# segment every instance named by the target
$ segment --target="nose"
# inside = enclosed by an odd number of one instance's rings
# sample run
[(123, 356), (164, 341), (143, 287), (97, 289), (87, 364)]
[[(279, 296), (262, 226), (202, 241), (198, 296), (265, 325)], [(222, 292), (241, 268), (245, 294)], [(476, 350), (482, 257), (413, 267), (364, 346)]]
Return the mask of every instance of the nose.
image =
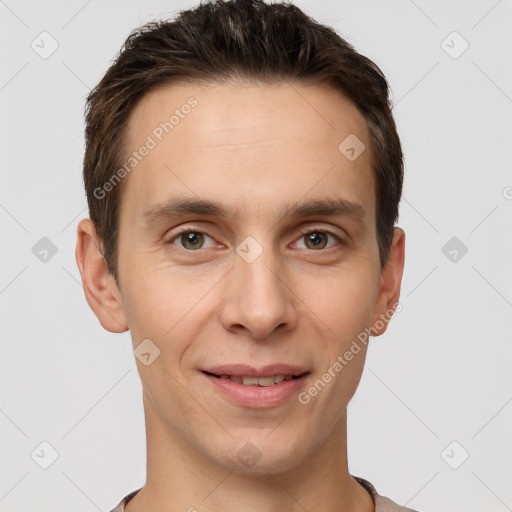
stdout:
[(228, 280), (225, 286), (221, 316), (221, 322), (226, 330), (237, 333), (246, 332), (256, 339), (264, 339), (268, 337), (275, 331), (283, 332), (295, 328), (297, 321), (297, 311), (292, 290), (287, 286), (285, 273), (276, 266), (277, 262), (272, 250), (266, 248), (255, 261), (249, 262), (236, 254), (233, 267), (226, 277)]

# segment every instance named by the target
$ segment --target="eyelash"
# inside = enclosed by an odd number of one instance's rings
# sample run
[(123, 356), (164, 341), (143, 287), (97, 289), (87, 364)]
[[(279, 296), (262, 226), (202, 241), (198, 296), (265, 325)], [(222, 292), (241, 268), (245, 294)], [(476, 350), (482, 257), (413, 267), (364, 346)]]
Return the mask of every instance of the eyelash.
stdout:
[[(337, 235), (327, 230), (320, 228), (312, 228), (308, 227), (300, 230), (299, 232), (300, 234), (299, 239), (303, 237), (308, 234), (320, 232), (335, 238), (338, 243), (343, 243), (342, 239)], [(193, 226), (191, 227), (185, 228), (174, 235), (165, 243), (171, 244), (181, 236), (184, 234), (195, 233), (199, 233), (212, 237), (200, 229), (194, 228)], [(311, 251), (316, 252), (326, 252), (330, 250), (335, 248), (337, 246), (333, 246), (325, 249), (321, 249), (317, 251), (310, 249)], [(188, 252), (194, 252), (201, 249), (192, 250), (182, 249)]]

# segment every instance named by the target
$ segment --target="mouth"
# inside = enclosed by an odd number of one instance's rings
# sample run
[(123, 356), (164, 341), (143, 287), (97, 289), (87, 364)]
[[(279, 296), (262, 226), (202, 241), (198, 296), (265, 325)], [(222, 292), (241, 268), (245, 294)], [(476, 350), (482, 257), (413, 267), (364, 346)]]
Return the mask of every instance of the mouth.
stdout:
[(210, 383), (215, 394), (227, 398), (229, 402), (238, 406), (255, 409), (267, 409), (290, 403), (290, 400), (304, 388), (312, 371), (286, 365), (274, 365), (259, 369), (244, 365), (229, 365), (200, 371)]
[(281, 382), (298, 379), (310, 373), (311, 372), (304, 372), (298, 375), (291, 374), (285, 375), (274, 375), (262, 377), (234, 375), (220, 375), (206, 371), (202, 371), (207, 375), (224, 380), (230, 380), (236, 383), (246, 386), (251, 386), (270, 387), (281, 383)]

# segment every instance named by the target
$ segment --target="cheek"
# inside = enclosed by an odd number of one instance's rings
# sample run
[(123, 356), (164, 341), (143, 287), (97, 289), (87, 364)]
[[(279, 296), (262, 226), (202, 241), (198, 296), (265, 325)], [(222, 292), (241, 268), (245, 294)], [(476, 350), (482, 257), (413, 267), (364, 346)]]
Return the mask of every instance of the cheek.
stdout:
[[(311, 418), (322, 417), (325, 426), (334, 424), (342, 414), (357, 388), (364, 366), (368, 339), (365, 330), (370, 324), (374, 300), (375, 278), (368, 269), (366, 273), (357, 274), (354, 270), (342, 279), (330, 279), (322, 293), (317, 288), (315, 294), (309, 297), (308, 305), (315, 314), (310, 315), (311, 319), (318, 315), (315, 342), (311, 348), (317, 355), (318, 366), (316, 378), (299, 398)], [(316, 434), (321, 438), (324, 433), (321, 427)]]
[(152, 340), (159, 346), (163, 354), (169, 352), (175, 354), (184, 348), (179, 345), (184, 343), (191, 337), (187, 332), (193, 330), (197, 320), (197, 316), (204, 308), (208, 308), (211, 301), (208, 291), (212, 289), (218, 279), (213, 273), (209, 275), (197, 275), (185, 270), (180, 272), (170, 267), (168, 263), (164, 265), (158, 264), (152, 267), (144, 266), (145, 255), (132, 259), (131, 272), (126, 272), (123, 276), (123, 306), (133, 341), (135, 345), (144, 339), (148, 338)]
[(367, 267), (359, 269), (354, 268), (339, 270), (335, 274), (327, 275), (322, 279), (312, 276), (302, 280), (300, 296), (305, 298), (305, 302), (310, 309), (326, 327), (331, 336), (331, 340), (335, 339), (338, 347), (370, 325), (373, 309), (378, 287), (378, 278), (372, 270)]

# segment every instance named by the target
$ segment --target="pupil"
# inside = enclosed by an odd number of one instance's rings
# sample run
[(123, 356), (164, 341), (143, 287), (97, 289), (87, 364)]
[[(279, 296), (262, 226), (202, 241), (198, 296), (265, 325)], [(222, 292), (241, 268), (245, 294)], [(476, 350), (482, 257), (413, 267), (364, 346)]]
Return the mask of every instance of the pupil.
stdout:
[(326, 242), (325, 237), (323, 233), (316, 232), (308, 235), (307, 238), (308, 242), (311, 243), (314, 248), (317, 248), (321, 246), (321, 248), (325, 247)]
[(201, 244), (202, 239), (202, 235), (199, 233), (185, 233), (183, 236), (185, 237), (185, 241), (182, 240), (184, 247), (188, 248), (197, 249)]

